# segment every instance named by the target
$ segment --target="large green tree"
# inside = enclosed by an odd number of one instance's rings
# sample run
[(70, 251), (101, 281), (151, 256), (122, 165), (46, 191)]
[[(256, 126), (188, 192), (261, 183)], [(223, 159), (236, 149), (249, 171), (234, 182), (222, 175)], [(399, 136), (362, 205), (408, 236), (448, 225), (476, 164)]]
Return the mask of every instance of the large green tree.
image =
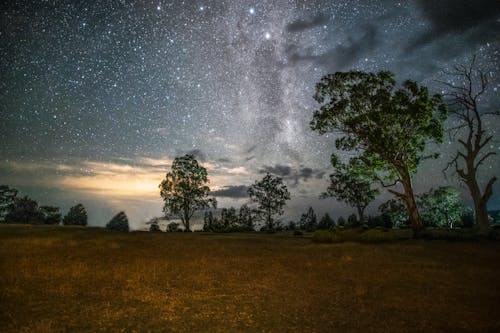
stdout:
[(426, 145), (430, 140), (440, 142), (443, 135), (443, 122), (446, 118), (446, 107), (440, 95), (431, 95), (426, 87), (410, 80), (406, 81), (398, 89), (393, 74), (389, 72), (369, 73), (357, 71), (341, 72), (324, 76), (316, 86), (315, 99), (322, 105), (314, 113), (311, 123), (312, 129), (321, 133), (334, 132), (339, 135), (335, 138), (336, 149), (348, 151), (358, 151), (368, 167), (377, 171), (381, 181), (395, 181), (401, 183), (403, 191), (389, 189), (389, 191), (404, 201), (415, 235), (422, 229), (422, 221), (416, 203), (412, 183), (412, 176), (423, 158)]
[(262, 180), (256, 182), (248, 189), (248, 193), (252, 201), (257, 203), (258, 205), (255, 211), (264, 221), (268, 230), (274, 230), (277, 223), (272, 216), (276, 214), (281, 215), (283, 214), (283, 208), (285, 205), (287, 200), (290, 200), (290, 194), (286, 186), (283, 182), (282, 178), (267, 173)]
[(375, 198), (379, 194), (379, 190), (371, 187), (376, 180), (374, 172), (363, 163), (361, 159), (357, 158), (351, 159), (348, 164), (342, 163), (336, 155), (332, 153), (331, 160), (334, 171), (330, 176), (330, 183), (326, 192), (321, 195), (322, 198), (333, 197), (340, 201), (344, 202), (350, 206), (356, 208), (358, 213), (358, 220), (361, 225), (365, 223), (364, 212), (366, 208)]
[(165, 179), (159, 184), (160, 194), (164, 201), (164, 207), (163, 209), (166, 214), (173, 214), (179, 216), (186, 231), (191, 231), (190, 226), (190, 221), (193, 215), (196, 211), (208, 208), (212, 206), (216, 208), (216, 202), (215, 198), (209, 198), (210, 189), (207, 185), (209, 182), (206, 169), (197, 162), (193, 155), (186, 154), (186, 156), (176, 157), (172, 165), (172, 171), (167, 173)]
[(464, 208), (460, 201), (460, 193), (455, 188), (446, 186), (435, 189), (432, 189), (420, 196), (418, 203), (422, 213), (422, 218), (425, 225), (441, 227), (447, 227), (452, 228), (459, 223), (460, 223)]
[(482, 99), (487, 90), (488, 84), (488, 74), (475, 65), (475, 55), (469, 65), (457, 65), (452, 72), (448, 73), (453, 76), (451, 80), (442, 83), (446, 86), (450, 113), (454, 122), (454, 127), (450, 129), (450, 133), (458, 140), (459, 145), (456, 153), (448, 164), (446, 169), (453, 167), (458, 177), (467, 187), (474, 202), (476, 220), (481, 234), (486, 234), (490, 226), (487, 208), (487, 204), (493, 193), (493, 185), (498, 178), (493, 174), (485, 183), (484, 188), (478, 176), (480, 168), (488, 158), (493, 157), (496, 153), (489, 144), (493, 138), (493, 132), (487, 130), (486, 116), (499, 116), (500, 112), (497, 104), (490, 108), (481, 107)]

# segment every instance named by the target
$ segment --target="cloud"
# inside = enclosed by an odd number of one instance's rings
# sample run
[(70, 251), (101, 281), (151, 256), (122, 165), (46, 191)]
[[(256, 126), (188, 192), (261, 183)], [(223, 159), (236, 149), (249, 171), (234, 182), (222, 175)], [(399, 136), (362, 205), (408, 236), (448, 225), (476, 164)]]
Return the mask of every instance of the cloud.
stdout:
[(286, 26), (286, 30), (290, 32), (298, 32), (306, 30), (311, 29), (317, 26), (322, 25), (328, 22), (329, 18), (325, 15), (319, 15), (317, 16), (316, 16), (304, 19), (300, 19), (295, 21), (291, 23)]
[(325, 173), (325, 171), (302, 166), (297, 169), (292, 168), (291, 166), (285, 165), (276, 164), (275, 166), (265, 166), (261, 169), (259, 171), (260, 174), (269, 173), (273, 174), (287, 180), (292, 180), (294, 183), (296, 186), (300, 180), (307, 181), (312, 178), (321, 179)]
[(244, 185), (234, 185), (229, 186), (226, 186), (221, 189), (213, 191), (210, 192), (211, 195), (218, 197), (240, 198), (244, 198), (248, 197), (248, 193), (247, 192), (249, 187)]
[(360, 35), (355, 37), (351, 36), (349, 37), (347, 42), (339, 46), (337, 46), (321, 54), (316, 55), (309, 52), (304, 53), (300, 53), (297, 46), (291, 46), (287, 48), (290, 62), (293, 63), (297, 63), (303, 61), (312, 61), (317, 64), (324, 66), (331, 71), (338, 71), (349, 67), (377, 47), (378, 43), (378, 33), (376, 28), (371, 25), (367, 25)]
[(474, 44), (498, 39), (498, 30), (500, 27), (498, 20), (500, 13), (500, 7), (497, 0), (443, 0), (439, 1), (427, 0), (416, 0), (417, 6), (423, 16), (430, 24), (430, 30), (420, 35), (409, 43), (405, 50), (407, 52), (412, 52), (418, 48), (451, 34), (464, 34), (468, 32), (474, 35), (467, 39)]

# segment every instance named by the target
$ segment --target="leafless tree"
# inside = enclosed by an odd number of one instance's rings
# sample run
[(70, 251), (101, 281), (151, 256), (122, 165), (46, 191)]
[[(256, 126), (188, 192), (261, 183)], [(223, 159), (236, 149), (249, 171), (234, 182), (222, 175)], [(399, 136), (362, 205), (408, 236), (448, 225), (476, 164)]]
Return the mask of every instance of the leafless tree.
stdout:
[(480, 110), (480, 101), (488, 86), (488, 76), (476, 63), (476, 55), (469, 64), (455, 66), (451, 72), (445, 72), (457, 79), (451, 82), (439, 81), (447, 87), (448, 91), (445, 95), (448, 99), (449, 111), (454, 120), (454, 126), (449, 131), (450, 137), (457, 140), (459, 146), (455, 154), (443, 171), (454, 170), (460, 179), (467, 187), (474, 202), (476, 218), (480, 233), (485, 233), (489, 227), (489, 222), (487, 210), (487, 203), (493, 192), (493, 185), (497, 178), (493, 175), (487, 182), (483, 191), (478, 181), (478, 170), (486, 160), (496, 154), (494, 151), (489, 150), (487, 145), (494, 136), (485, 129), (485, 117), (500, 115), (499, 109), (490, 111)]

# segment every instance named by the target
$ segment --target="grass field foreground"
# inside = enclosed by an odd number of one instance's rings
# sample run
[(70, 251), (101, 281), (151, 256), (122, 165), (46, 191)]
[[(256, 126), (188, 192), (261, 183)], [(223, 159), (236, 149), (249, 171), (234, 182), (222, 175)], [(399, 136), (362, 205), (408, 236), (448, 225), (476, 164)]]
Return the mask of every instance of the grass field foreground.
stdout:
[(117, 233), (95, 228), (24, 226), (0, 226), (0, 332), (335, 332), (463, 332), (500, 331), (498, 308), (500, 301), (500, 243), (487, 241), (459, 242), (412, 240), (383, 244), (361, 244), (348, 242), (336, 244), (314, 244), (306, 237), (295, 237), (288, 233), (266, 234), (260, 233), (238, 234), (178, 233)]

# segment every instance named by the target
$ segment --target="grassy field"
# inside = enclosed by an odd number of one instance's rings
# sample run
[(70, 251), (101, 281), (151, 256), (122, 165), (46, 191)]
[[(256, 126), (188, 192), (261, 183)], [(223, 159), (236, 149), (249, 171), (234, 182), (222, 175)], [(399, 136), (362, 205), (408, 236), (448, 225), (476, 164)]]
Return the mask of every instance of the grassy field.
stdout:
[(500, 242), (456, 242), (413, 240), (382, 244), (360, 244), (348, 242), (336, 244), (315, 244), (308, 238), (294, 237), (290, 234), (227, 234), (139, 233), (121, 234), (93, 228), (26, 226), (0, 226), (0, 332), (335, 332), (500, 332)]

